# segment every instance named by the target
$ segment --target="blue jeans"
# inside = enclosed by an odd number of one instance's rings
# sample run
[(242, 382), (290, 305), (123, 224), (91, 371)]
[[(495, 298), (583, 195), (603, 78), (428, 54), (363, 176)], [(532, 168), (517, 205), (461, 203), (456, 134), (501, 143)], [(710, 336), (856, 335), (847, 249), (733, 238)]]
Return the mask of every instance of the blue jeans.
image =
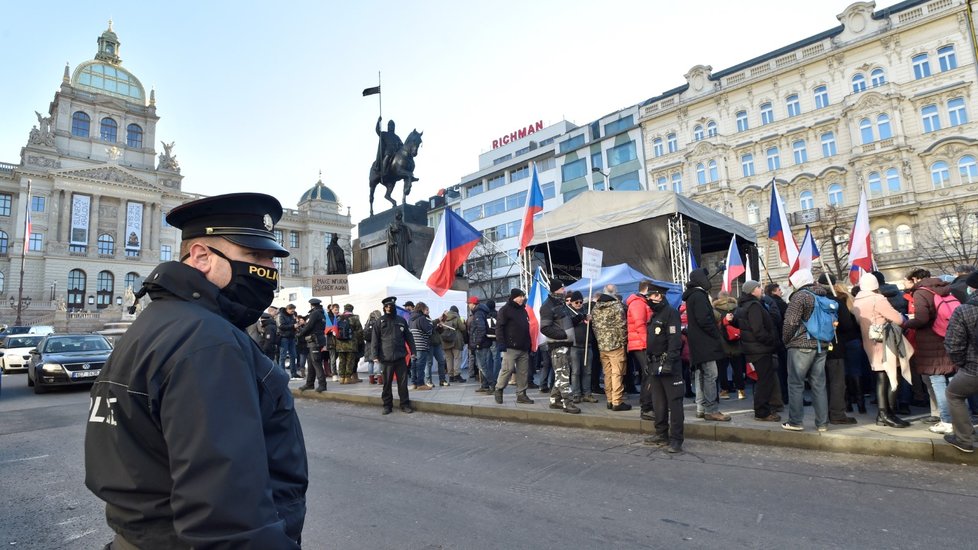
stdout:
[[(433, 346), (431, 349), (431, 354), (437, 366), (439, 382), (446, 382), (446, 371), (447, 367), (444, 352), (442, 346)], [(427, 380), (432, 380), (432, 376), (430, 369), (426, 375)]]
[(412, 384), (419, 386), (424, 385), (425, 381), (425, 373), (431, 359), (430, 350), (426, 350), (422, 351), (418, 351), (412, 358), (411, 365), (411, 378)]
[(578, 397), (592, 393), (591, 382), (591, 372), (594, 359), (594, 349), (589, 349), (587, 355), (587, 360), (585, 363), (585, 348), (581, 347), (572, 347), (571, 377), (571, 391), (574, 397)]
[(286, 354), (291, 358), (290, 369), (292, 376), (296, 375), (296, 369), (298, 368), (297, 361), (296, 342), (294, 338), (283, 338), (280, 342), (279, 359), (279, 364), (284, 370), (286, 361)]
[(491, 348), (478, 348), (475, 350), (476, 358), (476, 362), (482, 378), (481, 383), (482, 388), (494, 387), (496, 380), (496, 372), (494, 371), (493, 352)]
[(718, 369), (715, 360), (695, 365), (697, 368), (693, 371), (694, 389), (696, 396), (695, 400), (697, 413), (713, 414), (719, 411), (717, 384)]
[(827, 400), (825, 371), (826, 351), (819, 352), (813, 349), (788, 348), (788, 356), (789, 424), (796, 426), (803, 426), (804, 410), (803, 406), (805, 381), (807, 380), (811, 388), (816, 427), (828, 426), (828, 404)]
[(944, 374), (938, 375), (929, 375), (930, 383), (938, 408), (941, 421), (947, 423), (951, 423), (951, 417), (946, 394), (947, 380)]
[(540, 381), (539, 384), (542, 388), (549, 388), (553, 386), (554, 374), (551, 363), (549, 346), (545, 345), (539, 347), (537, 352), (538, 358), (538, 369)]

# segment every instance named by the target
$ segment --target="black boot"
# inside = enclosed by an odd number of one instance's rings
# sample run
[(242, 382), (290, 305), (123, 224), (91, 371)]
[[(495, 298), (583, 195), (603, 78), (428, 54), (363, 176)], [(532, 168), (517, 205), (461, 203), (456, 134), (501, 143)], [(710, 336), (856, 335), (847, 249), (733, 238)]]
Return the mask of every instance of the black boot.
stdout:
[[(890, 393), (888, 390), (888, 381), (886, 373), (880, 372), (877, 377), (877, 382), (876, 386), (877, 394), (877, 399), (879, 403), (876, 424), (882, 426), (886, 426), (894, 428), (904, 428), (907, 426), (901, 424), (902, 422), (895, 418), (889, 405)], [(895, 399), (895, 392), (893, 392), (893, 396)]]
[(905, 421), (897, 416), (896, 411), (897, 395), (898, 391), (895, 389), (890, 391), (888, 395), (888, 401), (889, 407), (888, 409), (892, 418), (901, 428), (905, 428), (910, 426), (910, 422)]
[(861, 383), (860, 377), (855, 376), (851, 377), (851, 389), (852, 401), (856, 407), (857, 411), (861, 414), (866, 414), (867, 410), (866, 408), (865, 399)]

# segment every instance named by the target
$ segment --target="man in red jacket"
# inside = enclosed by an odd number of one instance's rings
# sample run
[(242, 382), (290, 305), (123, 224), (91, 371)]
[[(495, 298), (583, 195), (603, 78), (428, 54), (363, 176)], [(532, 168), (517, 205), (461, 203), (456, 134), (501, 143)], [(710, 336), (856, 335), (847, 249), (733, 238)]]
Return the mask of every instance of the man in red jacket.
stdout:
[[(648, 366), (647, 347), (647, 325), (652, 316), (652, 311), (648, 302), (648, 296), (652, 283), (648, 280), (644, 280), (639, 283), (638, 292), (628, 297), (626, 301), (627, 307), (627, 347), (629, 354), (638, 364), (640, 373), (646, 372)], [(641, 383), (640, 403), (641, 407), (641, 418), (654, 422), (651, 381), (643, 375)]]

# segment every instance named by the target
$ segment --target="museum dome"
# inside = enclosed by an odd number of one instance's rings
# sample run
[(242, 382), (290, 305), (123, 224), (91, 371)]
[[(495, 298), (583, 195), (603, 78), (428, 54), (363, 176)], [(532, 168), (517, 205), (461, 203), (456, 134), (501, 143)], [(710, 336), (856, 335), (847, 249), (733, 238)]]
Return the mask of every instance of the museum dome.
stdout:
[(85, 62), (76, 67), (71, 79), (71, 85), (79, 89), (95, 93), (102, 93), (123, 99), (134, 103), (145, 104), (146, 95), (142, 84), (132, 73), (121, 67), (122, 59), (118, 56), (121, 43), (112, 28), (112, 23), (110, 19), (109, 27), (98, 39), (98, 50), (94, 60)]
[(321, 177), (314, 186), (305, 192), (304, 192), (299, 201), (299, 204), (313, 200), (317, 200), (338, 203), (338, 199), (335, 193), (328, 187), (323, 184)]

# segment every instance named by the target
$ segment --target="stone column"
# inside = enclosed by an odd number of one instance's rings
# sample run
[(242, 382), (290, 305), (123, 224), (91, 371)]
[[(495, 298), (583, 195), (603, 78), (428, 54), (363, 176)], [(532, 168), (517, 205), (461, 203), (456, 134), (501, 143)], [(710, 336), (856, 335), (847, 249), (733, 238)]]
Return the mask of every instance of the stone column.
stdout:
[(89, 252), (94, 250), (97, 254), (97, 247), (99, 216), (99, 212), (101, 201), (101, 195), (92, 195), (89, 225)]

